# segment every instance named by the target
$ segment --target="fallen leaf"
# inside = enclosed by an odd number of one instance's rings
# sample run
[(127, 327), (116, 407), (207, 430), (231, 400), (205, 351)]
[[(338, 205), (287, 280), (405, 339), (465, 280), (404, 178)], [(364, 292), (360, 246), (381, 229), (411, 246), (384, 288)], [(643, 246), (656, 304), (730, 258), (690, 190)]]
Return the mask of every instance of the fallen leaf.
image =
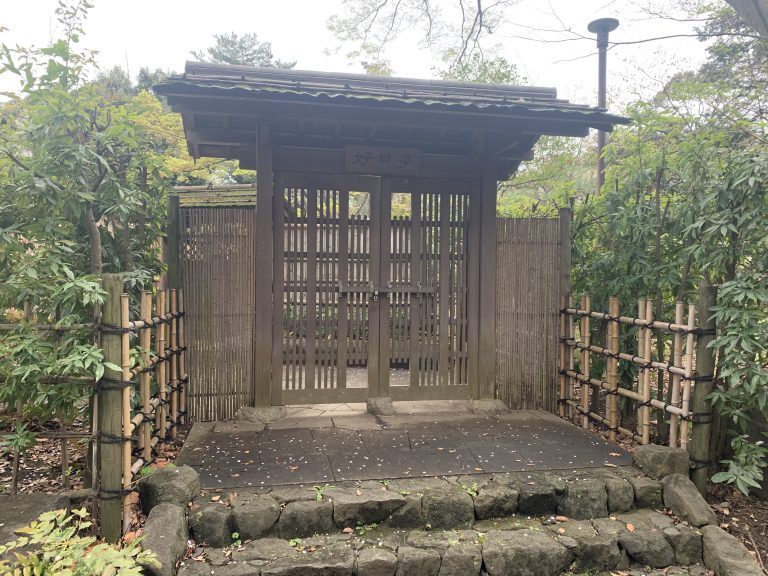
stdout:
[(623, 454), (615, 452), (612, 452), (608, 455), (615, 457), (619, 457)]
[(292, 472), (293, 472), (299, 469), (299, 466), (288, 466), (288, 469)]
[(566, 531), (564, 528), (560, 528), (556, 531), (560, 534), (564, 534)]
[(480, 472), (484, 471), (483, 470), (483, 468), (477, 467), (475, 467), (474, 470)]
[(635, 532), (636, 530), (635, 526), (632, 524), (627, 522), (626, 527), (629, 532)]
[(240, 477), (240, 474), (238, 473), (234, 473), (230, 474), (231, 479), (232, 478), (236, 478)]
[(141, 530), (134, 530), (136, 531), (131, 531), (127, 532), (123, 535), (122, 539), (125, 544), (129, 544), (134, 540), (141, 534)]
[(349, 527), (345, 527), (342, 532), (346, 534), (351, 534), (354, 532), (353, 528)]
[(569, 518), (567, 516), (559, 515), (554, 517), (557, 522), (564, 522), (569, 520)]
[(617, 465), (612, 463), (607, 463), (607, 462), (603, 464), (607, 467), (613, 467), (615, 468), (619, 467)]
[(219, 495), (215, 495), (211, 497), (211, 501), (216, 502), (218, 502), (221, 498), (221, 496)]
[(359, 496), (363, 495), (362, 494), (361, 490), (359, 489), (356, 490), (356, 495)]

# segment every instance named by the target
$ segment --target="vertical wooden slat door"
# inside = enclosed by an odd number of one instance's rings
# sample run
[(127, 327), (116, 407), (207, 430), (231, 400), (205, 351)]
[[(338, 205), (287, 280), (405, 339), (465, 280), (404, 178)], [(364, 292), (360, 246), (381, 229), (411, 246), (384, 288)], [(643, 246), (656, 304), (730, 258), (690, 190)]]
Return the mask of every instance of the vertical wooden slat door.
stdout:
[(387, 296), (389, 300), (389, 394), (395, 400), (465, 399), (469, 397), (467, 361), (468, 357), (468, 241), (470, 201), (477, 184), (470, 180), (408, 179), (393, 178), (390, 185), (391, 201), (388, 209), (392, 232)]
[[(375, 178), (276, 173), (275, 182), (277, 199), (274, 218), (276, 233), (275, 248), (273, 336), (273, 403), (298, 404), (364, 401), (368, 395), (368, 385), (374, 379), (370, 373), (370, 351), (377, 346), (370, 336), (371, 282), (374, 276), (371, 253), (371, 210), (352, 205), (362, 196), (373, 198), (380, 182)], [(369, 207), (374, 203), (369, 199), (365, 205)]]
[(276, 173), (275, 230), (273, 342), (273, 403), (293, 404), (352, 402), (383, 396), (408, 400), (468, 398), (469, 295), (468, 280), (468, 234), (473, 182), (434, 180)]

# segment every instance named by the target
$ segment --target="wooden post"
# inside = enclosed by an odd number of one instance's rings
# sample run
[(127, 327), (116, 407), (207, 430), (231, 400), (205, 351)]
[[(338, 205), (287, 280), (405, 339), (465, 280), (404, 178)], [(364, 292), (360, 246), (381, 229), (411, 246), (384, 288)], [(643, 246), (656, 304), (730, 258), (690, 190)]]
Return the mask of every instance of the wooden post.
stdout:
[(178, 334), (177, 336), (178, 324), (176, 314), (178, 310), (177, 290), (173, 287), (170, 291), (170, 311), (173, 316), (170, 322), (170, 338), (169, 347), (171, 355), (170, 358), (170, 383), (171, 395), (170, 408), (171, 422), (170, 437), (175, 440), (177, 433), (179, 400), (178, 387), (179, 383), (178, 368)]
[(559, 215), (560, 275), (560, 295), (567, 299), (571, 292), (570, 274), (571, 272), (571, 229), (572, 213), (570, 208), (559, 208)]
[[(122, 531), (126, 532), (130, 524), (131, 509), (130, 504), (130, 490), (132, 478), (131, 467), (131, 451), (132, 447), (131, 438), (132, 425), (131, 420), (131, 402), (132, 390), (130, 386), (124, 385), (121, 390), (122, 414), (122, 432), (123, 436), (122, 449), (122, 486), (123, 492), (122, 519)], [(131, 379), (130, 358), (130, 334), (128, 330), (130, 321), (129, 298), (127, 294), (123, 293), (120, 298), (121, 308), (120, 324), (122, 331), (120, 335), (121, 339), (121, 364), (123, 382), (127, 382)]]
[[(108, 542), (116, 542), (121, 536), (121, 500), (120, 496), (122, 488), (121, 444), (123, 419), (122, 414), (123, 401), (121, 390), (116, 387), (101, 387), (98, 391), (98, 494), (100, 498), (100, 526), (102, 535)], [(123, 289), (123, 281), (119, 274), (103, 274), (102, 287), (107, 293), (104, 304), (102, 321), (105, 326), (119, 328), (122, 324), (121, 296)], [(122, 351), (121, 336), (118, 332), (104, 331), (101, 338), (104, 361), (118, 366), (122, 366)], [(105, 368), (105, 378), (115, 381), (122, 381), (122, 372)]]
[(566, 418), (566, 401), (568, 398), (568, 379), (565, 373), (568, 368), (567, 360), (568, 346), (565, 341), (567, 337), (567, 323), (570, 318), (564, 311), (567, 306), (567, 300), (565, 295), (561, 295), (560, 299), (559, 332), (560, 336), (559, 349), (559, 379), (560, 391), (559, 414), (561, 418)]
[(496, 304), (496, 214), (498, 165), (495, 161), (488, 161), (484, 168), (480, 199), (480, 218), (481, 222), (480, 235), (480, 284), (479, 289), (480, 305), (479, 338), (478, 388), (479, 399), (495, 399), (496, 355), (496, 335), (495, 326)]
[[(151, 454), (152, 450), (151, 443), (152, 423), (149, 415), (152, 409), (151, 405), (150, 372), (142, 372), (139, 377), (140, 400), (144, 417), (139, 436), (143, 459), (147, 464), (151, 459)], [(139, 344), (142, 350), (142, 358), (145, 367), (150, 363), (151, 327), (141, 328), (139, 335)], [(141, 294), (140, 311), (141, 319), (146, 322), (151, 322), (151, 308), (152, 296), (150, 291), (142, 290)]]
[(711, 309), (715, 306), (717, 295), (716, 288), (705, 280), (700, 287), (699, 298), (699, 325), (705, 332), (698, 336), (696, 348), (696, 384), (693, 388), (692, 411), (699, 419), (694, 423), (691, 441), (689, 447), (689, 453), (694, 466), (691, 478), (703, 496), (706, 492), (706, 487), (708, 476), (708, 467), (710, 459), (710, 440), (712, 425), (711, 419), (712, 409), (709, 397), (714, 387), (714, 372), (715, 364), (714, 351), (708, 346), (715, 338), (714, 331), (716, 326)]
[[(255, 406), (265, 407), (271, 405), (271, 371), (273, 331), (272, 323), (273, 247), (273, 203), (274, 189), (272, 159), (272, 146), (268, 128), (262, 125), (259, 130), (257, 153), (257, 203), (255, 245), (256, 263), (255, 309), (254, 332), (254, 352), (252, 400)], [(310, 235), (316, 235), (316, 230), (310, 230)], [(282, 326), (275, 326), (274, 330), (282, 330)]]
[[(651, 410), (650, 406), (651, 396), (651, 369), (648, 368), (643, 371), (643, 383), (642, 392), (643, 396), (642, 417), (642, 443), (646, 444), (650, 443), (650, 418)], [(643, 357), (646, 362), (650, 362), (652, 355), (653, 330), (646, 327), (645, 332)], [(649, 299), (646, 301), (645, 320), (649, 322), (653, 321), (653, 300)]]
[[(581, 350), (581, 373), (584, 378), (581, 385), (581, 394), (580, 403), (583, 409), (582, 416), (582, 428), (588, 431), (589, 427), (590, 391), (590, 385), (588, 381), (590, 377), (590, 353), (588, 349)], [(590, 332), (590, 320), (589, 316), (585, 315), (581, 317), (580, 332), (580, 338), (583, 344), (588, 347), (591, 343)], [(591, 312), (591, 301), (589, 295), (583, 294), (581, 297), (581, 309), (587, 312)]]
[(180, 212), (179, 197), (176, 195), (168, 195), (167, 224), (167, 238), (165, 254), (165, 259), (168, 267), (167, 273), (168, 288), (180, 288), (182, 279), (180, 241)]
[[(675, 332), (673, 336), (672, 352), (671, 356), (673, 365), (679, 368), (682, 364), (682, 345), (683, 337), (681, 333)], [(682, 378), (677, 374), (671, 374), (671, 404), (677, 407), (681, 407), (680, 383)], [(677, 447), (678, 443), (678, 439), (679, 415), (672, 413), (670, 416), (669, 441), (670, 447)], [(675, 308), (675, 324), (683, 324), (684, 320), (684, 306), (683, 302), (677, 301)]]
[[(607, 400), (608, 416), (610, 424), (609, 439), (614, 442), (617, 440), (617, 432), (619, 423), (618, 410), (618, 359), (614, 357), (609, 357), (607, 365), (607, 379), (610, 389), (610, 394)], [(619, 348), (620, 323), (616, 320), (611, 320), (608, 327), (609, 345), (612, 354), (619, 354)], [(618, 298), (612, 297), (609, 300), (609, 314), (614, 318), (618, 318), (620, 314), (619, 303)]]

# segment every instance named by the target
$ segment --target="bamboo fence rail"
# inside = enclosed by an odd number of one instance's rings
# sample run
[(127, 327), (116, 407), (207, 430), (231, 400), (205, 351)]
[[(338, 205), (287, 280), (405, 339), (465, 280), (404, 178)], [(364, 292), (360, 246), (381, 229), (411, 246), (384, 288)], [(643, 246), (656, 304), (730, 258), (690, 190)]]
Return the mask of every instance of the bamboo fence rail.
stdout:
[[(652, 409), (669, 418), (669, 445), (686, 448), (689, 440), (690, 426), (698, 416), (690, 411), (691, 393), (697, 379), (694, 354), (696, 337), (703, 332), (695, 324), (696, 308), (690, 304), (685, 318), (685, 305), (681, 302), (676, 303), (674, 323), (653, 319), (653, 300), (638, 300), (637, 317), (620, 316), (618, 299), (610, 297), (608, 313), (591, 310), (590, 295), (582, 295), (579, 308), (574, 307), (572, 299), (562, 298), (559, 323), (560, 339), (559, 367), (560, 415), (579, 421), (588, 430), (590, 418), (606, 427), (611, 441), (620, 434), (644, 444), (651, 442)], [(620, 347), (621, 325), (636, 330), (635, 349), (622, 351)], [(635, 417), (634, 426), (622, 422), (619, 399), (633, 403)], [(590, 324), (590, 319), (607, 323), (603, 346), (595, 345), (591, 340), (597, 333)], [(663, 338), (662, 348), (670, 350), (667, 363), (653, 358), (654, 339)], [(625, 386), (620, 386), (620, 363), (633, 367), (637, 372)], [(593, 368), (596, 357), (606, 358), (605, 367), (598, 375)], [(598, 412), (603, 407), (605, 414)], [(578, 338), (575, 329), (578, 324)]]

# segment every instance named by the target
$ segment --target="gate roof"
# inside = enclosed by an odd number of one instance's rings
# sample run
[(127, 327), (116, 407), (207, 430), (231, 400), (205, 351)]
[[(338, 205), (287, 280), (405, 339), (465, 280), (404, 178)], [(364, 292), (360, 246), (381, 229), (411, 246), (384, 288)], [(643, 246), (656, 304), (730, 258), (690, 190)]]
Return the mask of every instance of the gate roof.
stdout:
[(155, 86), (156, 92), (167, 97), (172, 108), (182, 114), (189, 151), (193, 157), (237, 158), (245, 168), (252, 160), (259, 125), (268, 126), (275, 145), (315, 148), (339, 148), (357, 144), (419, 148), (424, 153), (498, 158), (509, 173), (513, 172), (522, 160), (530, 159), (533, 146), (541, 135), (586, 136), (590, 128), (610, 131), (614, 124), (628, 123), (626, 118), (610, 114), (603, 110), (558, 99), (554, 88), (469, 83), (437, 80), (428, 80), (188, 62), (184, 74)]

